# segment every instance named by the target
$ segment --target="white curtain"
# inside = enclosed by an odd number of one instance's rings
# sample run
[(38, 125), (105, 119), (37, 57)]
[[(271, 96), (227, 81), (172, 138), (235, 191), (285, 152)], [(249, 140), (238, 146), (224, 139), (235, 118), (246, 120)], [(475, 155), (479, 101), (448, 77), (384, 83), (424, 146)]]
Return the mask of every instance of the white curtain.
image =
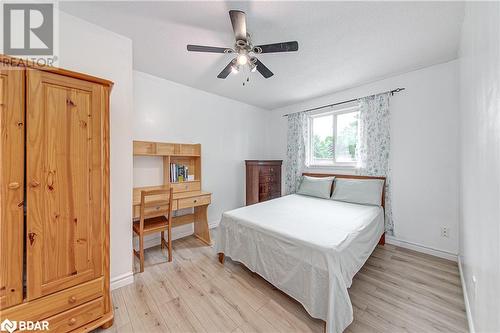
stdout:
[(378, 176), (386, 176), (385, 201), (385, 230), (389, 235), (393, 235), (394, 227), (392, 217), (391, 194), (391, 172), (389, 163), (390, 153), (390, 122), (389, 101), (390, 93), (385, 93), (362, 98), (358, 100), (360, 113), (359, 126), (359, 137), (357, 151), (358, 169), (358, 173), (363, 175)]
[(305, 164), (307, 140), (307, 117), (305, 111), (288, 115), (287, 147), (287, 154), (285, 164), (285, 193), (290, 194), (295, 193), (298, 188), (300, 182), (302, 170)]

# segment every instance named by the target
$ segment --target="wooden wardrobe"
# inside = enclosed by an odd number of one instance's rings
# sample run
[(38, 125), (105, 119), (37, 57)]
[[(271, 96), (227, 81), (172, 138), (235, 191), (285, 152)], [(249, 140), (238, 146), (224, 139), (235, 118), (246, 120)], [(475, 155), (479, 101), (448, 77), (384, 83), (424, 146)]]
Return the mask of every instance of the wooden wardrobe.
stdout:
[(109, 98), (112, 82), (86, 75), (55, 68), (43, 68), (20, 63), (12, 58), (0, 55), (0, 161), (0, 320), (23, 321), (47, 320), (51, 332), (85, 332), (101, 326), (107, 327), (112, 324), (113, 316), (109, 287)]

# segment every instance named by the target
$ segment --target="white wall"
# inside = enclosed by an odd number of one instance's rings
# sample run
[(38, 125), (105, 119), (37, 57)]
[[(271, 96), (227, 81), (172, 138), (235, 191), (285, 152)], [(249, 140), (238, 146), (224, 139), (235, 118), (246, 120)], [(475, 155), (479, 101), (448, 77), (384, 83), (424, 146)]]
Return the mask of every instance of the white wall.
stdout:
[[(264, 121), (268, 111), (163, 79), (142, 72), (134, 71), (134, 109), (132, 123), (134, 140), (192, 143), (202, 143), (202, 190), (212, 192), (212, 202), (208, 210), (208, 218), (211, 225), (217, 224), (223, 211), (229, 210), (245, 205), (245, 172), (244, 159), (261, 159), (264, 154), (265, 132)], [(161, 159), (146, 157), (134, 157), (134, 187), (162, 184)]]
[(111, 229), (111, 278), (112, 282), (121, 277), (130, 275), (132, 269), (131, 248), (131, 211), (132, 189), (132, 143), (131, 139), (132, 105), (132, 45), (131, 40), (72, 16), (61, 11), (60, 18), (59, 67), (85, 73), (111, 80), (114, 84), (110, 101), (110, 169), (111, 177), (110, 181)]
[[(286, 118), (283, 114), (294, 112), (390, 90), (399, 87), (406, 87), (405, 91), (395, 95), (391, 100), (391, 161), (393, 176), (393, 215), (395, 227), (395, 237), (409, 247), (415, 244), (429, 248), (429, 252), (449, 257), (456, 255), (458, 250), (458, 111), (458, 65), (457, 60), (400, 75), (330, 95), (272, 111), (268, 123), (269, 158), (285, 158), (286, 150)], [(441, 226), (449, 226), (450, 238), (440, 237)], [(315, 170), (320, 172), (326, 169)]]
[[(477, 332), (500, 332), (500, 6), (500, 2), (479, 3), (467, 2), (462, 33), (460, 61), (460, 82), (461, 110), (460, 115), (461, 131), (460, 160), (460, 252), (462, 267), (472, 320)], [(477, 282), (473, 283), (473, 276)]]

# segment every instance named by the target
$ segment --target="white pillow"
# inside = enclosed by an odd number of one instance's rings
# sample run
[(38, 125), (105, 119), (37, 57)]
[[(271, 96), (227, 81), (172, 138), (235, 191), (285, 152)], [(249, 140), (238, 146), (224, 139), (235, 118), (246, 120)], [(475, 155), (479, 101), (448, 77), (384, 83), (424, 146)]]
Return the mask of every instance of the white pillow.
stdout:
[(318, 177), (302, 176), (302, 179), (298, 189), (297, 194), (305, 195), (328, 199), (330, 198), (331, 191), (333, 180), (334, 182), (335, 177)]
[(335, 181), (334, 191), (331, 198), (333, 200), (341, 201), (360, 204), (369, 205), (381, 206), (381, 200), (384, 183), (384, 180), (378, 179), (345, 179), (337, 178)]

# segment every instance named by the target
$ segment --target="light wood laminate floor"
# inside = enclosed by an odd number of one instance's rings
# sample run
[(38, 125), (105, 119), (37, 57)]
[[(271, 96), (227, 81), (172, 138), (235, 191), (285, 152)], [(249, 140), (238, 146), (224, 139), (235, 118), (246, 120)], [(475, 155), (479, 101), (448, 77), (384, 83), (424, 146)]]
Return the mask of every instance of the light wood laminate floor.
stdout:
[[(266, 332), (323, 332), (324, 321), (311, 318), (301, 305), (272, 286), (259, 276), (227, 258), (224, 266), (220, 265), (212, 248), (205, 246), (193, 237), (173, 241), (174, 262), (166, 263), (166, 252), (158, 247), (146, 250), (146, 272), (135, 274), (135, 283), (112, 291), (115, 313), (114, 325), (109, 330), (98, 330), (98, 332)], [(467, 326), (457, 263), (390, 245), (378, 247), (355, 278), (349, 292), (354, 307), (354, 321), (345, 332), (467, 332)]]

